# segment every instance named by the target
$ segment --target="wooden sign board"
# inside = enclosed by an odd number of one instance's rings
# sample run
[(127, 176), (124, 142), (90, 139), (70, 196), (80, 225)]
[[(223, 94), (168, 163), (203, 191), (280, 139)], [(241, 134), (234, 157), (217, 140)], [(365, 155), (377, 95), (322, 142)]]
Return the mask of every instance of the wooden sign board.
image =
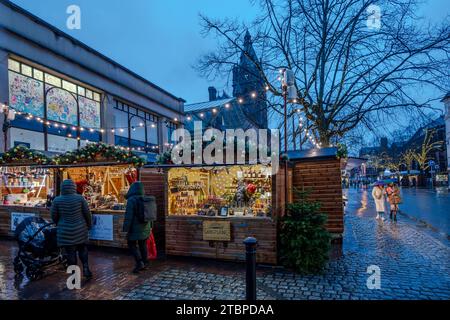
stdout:
[(231, 241), (231, 225), (230, 221), (212, 221), (208, 220), (203, 222), (203, 240), (210, 241)]

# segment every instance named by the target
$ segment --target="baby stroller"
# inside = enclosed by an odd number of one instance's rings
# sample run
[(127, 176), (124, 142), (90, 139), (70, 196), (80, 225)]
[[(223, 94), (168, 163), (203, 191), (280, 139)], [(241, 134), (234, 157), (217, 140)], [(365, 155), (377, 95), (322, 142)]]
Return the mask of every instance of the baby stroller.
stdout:
[(33, 281), (42, 277), (44, 273), (44, 269), (61, 263), (66, 263), (60, 249), (57, 245), (56, 236), (56, 228), (53, 223), (50, 223), (39, 217), (30, 217), (25, 219), (16, 227), (15, 234), (19, 247), (19, 251), (14, 260), (14, 270), (17, 275), (21, 275), (24, 270), (28, 278)]

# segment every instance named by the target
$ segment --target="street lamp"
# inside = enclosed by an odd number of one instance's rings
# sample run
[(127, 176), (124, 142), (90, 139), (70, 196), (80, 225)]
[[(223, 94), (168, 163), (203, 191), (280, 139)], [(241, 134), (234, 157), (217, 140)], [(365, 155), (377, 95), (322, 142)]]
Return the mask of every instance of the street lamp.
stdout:
[(295, 77), (293, 71), (285, 68), (284, 68), (279, 71), (282, 75), (281, 80), (284, 104), (284, 146), (285, 164), (284, 168), (285, 182), (285, 207), (288, 202), (288, 160), (287, 156), (288, 152), (287, 147), (287, 105), (288, 99), (291, 100), (297, 99), (297, 91), (295, 85)]

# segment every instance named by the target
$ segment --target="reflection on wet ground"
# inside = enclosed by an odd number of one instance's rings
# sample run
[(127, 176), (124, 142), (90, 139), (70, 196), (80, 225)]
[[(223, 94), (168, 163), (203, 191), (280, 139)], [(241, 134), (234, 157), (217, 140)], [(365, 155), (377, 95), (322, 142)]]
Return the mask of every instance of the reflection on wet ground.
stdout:
[[(369, 191), (347, 190), (348, 201), (345, 218), (345, 231), (341, 250), (336, 250), (325, 272), (317, 275), (302, 275), (277, 267), (258, 267), (258, 296), (263, 299), (450, 299), (450, 247), (447, 240), (427, 228), (418, 228), (417, 223), (401, 216), (398, 222), (376, 220), (373, 200)], [(17, 252), (16, 242), (9, 240), (0, 240), (0, 300), (9, 299), (243, 299), (245, 292), (245, 265), (241, 264), (200, 259), (178, 258), (173, 257), (152, 262), (150, 268), (137, 276), (131, 273), (132, 259), (123, 251), (114, 251), (98, 249), (90, 251), (90, 264), (95, 276), (93, 280), (82, 283), (82, 290), (68, 290), (66, 286), (67, 274), (58, 267), (52, 268), (44, 279), (30, 283), (26, 277), (15, 277), (12, 265), (12, 261)], [(381, 269), (381, 290), (370, 290), (367, 286), (367, 268), (373, 264)]]

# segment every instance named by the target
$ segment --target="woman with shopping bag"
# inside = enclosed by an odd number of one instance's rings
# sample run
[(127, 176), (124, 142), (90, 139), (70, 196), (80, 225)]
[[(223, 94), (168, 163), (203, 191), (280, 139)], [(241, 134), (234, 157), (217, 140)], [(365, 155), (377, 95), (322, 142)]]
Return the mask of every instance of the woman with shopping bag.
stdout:
[(156, 220), (156, 204), (155, 197), (151, 196), (145, 196), (143, 183), (138, 181), (131, 185), (129, 190), (126, 196), (127, 202), (123, 228), (123, 232), (127, 233), (128, 246), (135, 260), (135, 266), (132, 273), (137, 273), (145, 268), (149, 264), (148, 260), (147, 241), (150, 237), (153, 221)]

